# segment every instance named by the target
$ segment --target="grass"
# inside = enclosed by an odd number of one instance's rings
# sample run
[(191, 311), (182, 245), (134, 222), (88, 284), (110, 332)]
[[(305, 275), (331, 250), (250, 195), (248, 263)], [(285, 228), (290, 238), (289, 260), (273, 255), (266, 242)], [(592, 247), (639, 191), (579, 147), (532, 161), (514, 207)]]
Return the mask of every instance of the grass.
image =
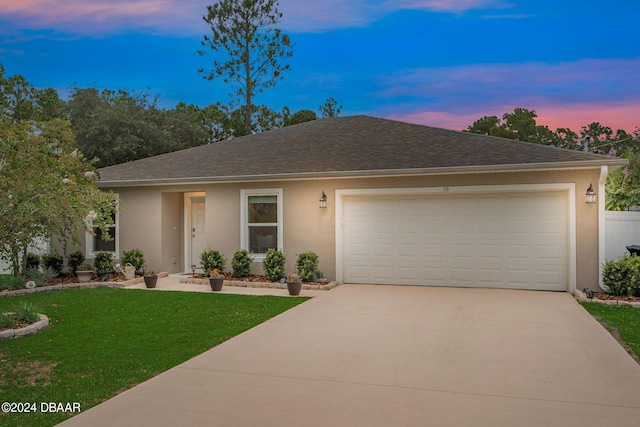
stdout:
[(611, 306), (594, 303), (582, 303), (582, 305), (587, 311), (604, 325), (625, 347), (629, 353), (636, 356), (635, 359), (640, 362), (640, 309), (636, 309), (626, 306)]
[[(41, 402), (80, 403), (82, 412), (127, 389), (187, 360), (260, 323), (306, 300), (306, 298), (293, 298), (177, 292), (155, 292), (104, 288), (68, 290), (38, 293), (17, 297), (0, 298), (0, 311), (10, 311), (21, 303), (31, 303), (50, 318), (51, 327), (28, 337), (0, 342), (0, 400), (10, 402), (35, 402), (39, 410)], [(59, 413), (0, 413), (0, 426), (52, 426), (67, 419), (71, 414)]]

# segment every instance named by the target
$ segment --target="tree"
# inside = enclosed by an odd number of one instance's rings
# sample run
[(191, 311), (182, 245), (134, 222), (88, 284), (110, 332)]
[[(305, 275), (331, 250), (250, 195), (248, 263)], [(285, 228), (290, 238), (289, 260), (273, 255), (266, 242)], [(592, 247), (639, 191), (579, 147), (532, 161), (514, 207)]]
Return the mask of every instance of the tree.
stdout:
[[(27, 247), (37, 238), (49, 239), (54, 235), (71, 237), (77, 244), (77, 230), (84, 228), (91, 232), (97, 228), (104, 237), (116, 207), (115, 195), (103, 192), (94, 185), (96, 172), (92, 164), (74, 147), (73, 134), (68, 122), (60, 119), (44, 122), (22, 121), (15, 124), (7, 119), (0, 121), (0, 221), (0, 257), (13, 263), (15, 275), (26, 266)], [(18, 268), (20, 258), (23, 266)]]
[[(252, 124), (253, 102), (255, 95), (275, 85), (282, 77), (282, 72), (291, 68), (282, 61), (292, 56), (293, 46), (289, 37), (276, 27), (282, 16), (278, 9), (278, 0), (222, 0), (207, 7), (208, 14), (202, 18), (210, 26), (211, 34), (203, 37), (201, 45), (207, 47), (214, 53), (212, 70), (199, 69), (206, 80), (222, 77), (224, 82), (232, 84), (235, 88), (230, 94), (244, 100), (244, 125), (246, 134), (252, 134)], [(205, 55), (208, 51), (198, 50), (199, 55)]]
[(318, 108), (322, 118), (337, 117), (340, 113), (342, 109), (342, 105), (338, 105), (337, 101), (332, 97), (326, 98), (326, 102)]
[(284, 126), (289, 126), (306, 122), (317, 120), (318, 117), (314, 111), (306, 109), (300, 110), (295, 113), (291, 115), (288, 107), (285, 107), (282, 114), (283, 118)]

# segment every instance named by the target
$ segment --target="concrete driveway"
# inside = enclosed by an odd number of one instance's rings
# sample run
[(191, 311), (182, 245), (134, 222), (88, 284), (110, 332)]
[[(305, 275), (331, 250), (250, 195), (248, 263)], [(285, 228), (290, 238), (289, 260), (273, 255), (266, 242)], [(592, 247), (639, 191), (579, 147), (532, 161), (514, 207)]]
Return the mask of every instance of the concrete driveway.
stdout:
[(568, 293), (474, 289), (455, 289), (396, 286), (342, 285), (218, 346), (63, 423), (64, 426), (352, 426), (640, 426), (640, 367)]

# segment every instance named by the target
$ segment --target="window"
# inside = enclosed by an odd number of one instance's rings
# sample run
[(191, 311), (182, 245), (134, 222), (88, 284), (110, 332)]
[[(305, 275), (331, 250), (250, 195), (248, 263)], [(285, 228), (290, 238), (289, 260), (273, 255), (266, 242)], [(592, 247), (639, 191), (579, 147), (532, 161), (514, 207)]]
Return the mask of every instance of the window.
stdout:
[(241, 213), (242, 217), (241, 226), (241, 247), (250, 251), (257, 255), (255, 259), (262, 259), (260, 255), (264, 255), (269, 248), (282, 249), (282, 189), (263, 189), (259, 190), (241, 190), (242, 204)]
[(94, 235), (90, 233), (86, 232), (86, 254), (87, 258), (94, 258), (97, 251), (98, 252), (111, 252), (114, 259), (119, 257), (119, 215), (117, 212), (112, 215), (113, 224), (109, 227), (107, 232), (111, 240), (103, 240), (101, 231), (98, 227), (93, 229)]

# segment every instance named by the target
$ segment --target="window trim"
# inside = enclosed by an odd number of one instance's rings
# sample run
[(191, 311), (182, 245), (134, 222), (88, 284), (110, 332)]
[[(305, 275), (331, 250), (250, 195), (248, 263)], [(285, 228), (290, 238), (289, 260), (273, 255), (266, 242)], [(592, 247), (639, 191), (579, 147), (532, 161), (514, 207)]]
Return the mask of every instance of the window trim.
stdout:
[[(119, 209), (116, 209), (115, 218), (114, 224), (110, 228), (115, 228), (115, 234), (114, 238), (115, 242), (115, 251), (104, 251), (112, 254), (112, 259), (119, 259), (120, 249), (120, 243), (119, 234), (120, 230), (119, 221)], [(85, 230), (85, 245), (86, 243), (85, 251), (86, 259), (95, 259), (96, 251), (93, 251), (94, 246), (95, 236)], [(115, 198), (119, 201), (118, 194), (115, 194)], [(119, 208), (119, 202), (117, 207)]]
[[(240, 249), (250, 250), (249, 233), (249, 220), (248, 216), (249, 210), (248, 202), (249, 196), (266, 196), (264, 195), (276, 196), (277, 200), (277, 234), (278, 250), (283, 251), (283, 188), (265, 188), (263, 189), (241, 189), (240, 194), (241, 201), (240, 218)], [(265, 254), (254, 253), (254, 262), (260, 262), (264, 260)]]

